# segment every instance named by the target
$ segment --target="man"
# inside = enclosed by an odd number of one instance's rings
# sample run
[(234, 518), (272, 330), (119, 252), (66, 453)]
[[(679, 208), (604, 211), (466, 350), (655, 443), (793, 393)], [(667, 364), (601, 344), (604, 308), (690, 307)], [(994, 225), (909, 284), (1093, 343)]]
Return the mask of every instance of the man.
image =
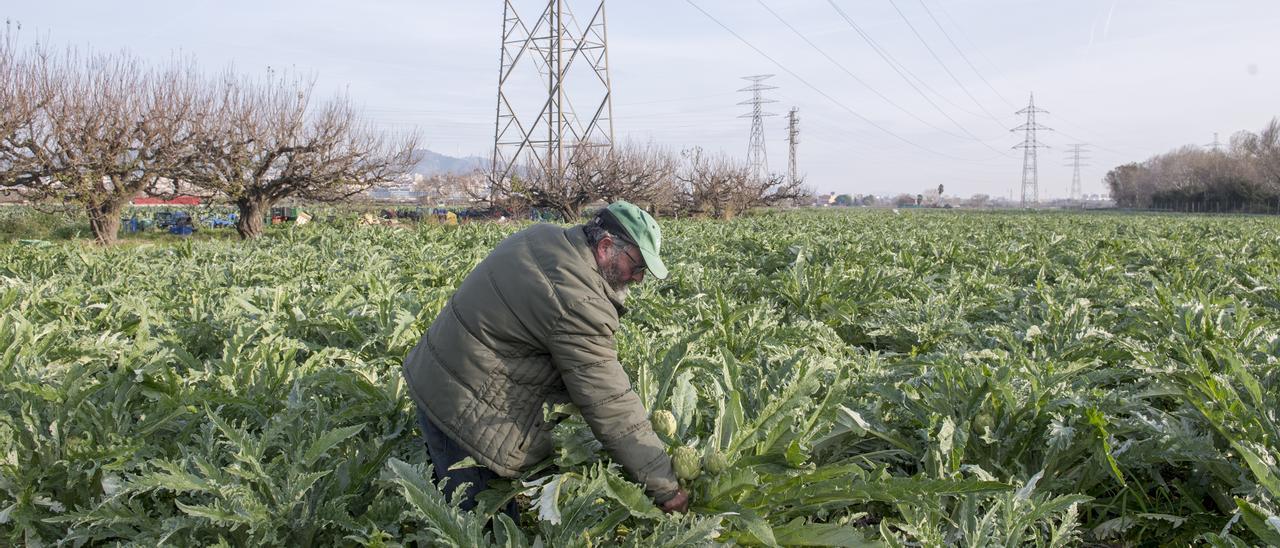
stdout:
[[(437, 479), (448, 479), (448, 489), (470, 482), (462, 508), (473, 509), (476, 495), (497, 477), (514, 477), (548, 457), (553, 450), (550, 432), (555, 424), (544, 421), (543, 404), (573, 402), (612, 458), (667, 512), (687, 510), (688, 496), (679, 486), (663, 443), (657, 438), (617, 356), (615, 338), (629, 285), (643, 281), (646, 271), (661, 279), (668, 273), (659, 256), (661, 233), (653, 217), (630, 203), (619, 201), (608, 206), (586, 224), (568, 228), (538, 223), (505, 239), (467, 276), (405, 361), (404, 369)], [(450, 471), (449, 467), (469, 455), (481, 466)]]

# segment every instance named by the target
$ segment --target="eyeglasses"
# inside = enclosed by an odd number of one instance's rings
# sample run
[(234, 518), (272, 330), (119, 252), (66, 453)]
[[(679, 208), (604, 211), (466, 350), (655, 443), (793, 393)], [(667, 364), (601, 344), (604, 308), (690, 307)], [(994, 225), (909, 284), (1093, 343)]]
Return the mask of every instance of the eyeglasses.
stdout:
[(630, 252), (628, 247), (628, 251), (624, 251), (624, 253), (631, 261), (633, 265), (630, 275), (632, 278), (637, 277), (644, 273), (646, 266), (642, 258), (638, 259)]

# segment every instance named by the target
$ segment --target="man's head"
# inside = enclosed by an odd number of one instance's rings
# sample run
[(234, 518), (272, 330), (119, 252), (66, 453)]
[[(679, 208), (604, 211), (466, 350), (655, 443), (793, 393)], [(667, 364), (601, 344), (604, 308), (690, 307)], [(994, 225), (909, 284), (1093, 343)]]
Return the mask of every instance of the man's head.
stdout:
[(621, 299), (625, 299), (629, 284), (642, 282), (646, 271), (661, 279), (666, 277), (667, 271), (660, 257), (661, 233), (656, 221), (647, 213), (626, 201), (617, 201), (602, 210), (586, 225), (588, 241), (596, 261), (605, 280)]

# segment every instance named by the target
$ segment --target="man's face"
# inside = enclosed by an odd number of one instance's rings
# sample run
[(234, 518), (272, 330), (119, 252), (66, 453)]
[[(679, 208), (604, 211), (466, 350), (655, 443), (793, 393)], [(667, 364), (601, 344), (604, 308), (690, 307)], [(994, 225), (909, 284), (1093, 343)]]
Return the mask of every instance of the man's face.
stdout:
[(625, 300), (629, 285), (643, 281), (645, 270), (645, 265), (639, 249), (634, 246), (621, 242), (613, 238), (607, 238), (601, 241), (597, 249), (596, 258), (602, 274), (605, 280), (618, 295), (620, 299)]

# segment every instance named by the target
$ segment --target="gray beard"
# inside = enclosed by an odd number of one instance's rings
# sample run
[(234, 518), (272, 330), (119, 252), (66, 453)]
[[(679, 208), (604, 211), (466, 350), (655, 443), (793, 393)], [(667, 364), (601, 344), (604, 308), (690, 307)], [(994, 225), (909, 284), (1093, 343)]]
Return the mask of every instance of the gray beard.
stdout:
[[(609, 265), (602, 269), (601, 273), (605, 281), (614, 291), (620, 302), (625, 302), (629, 292), (628, 284), (623, 281), (623, 274), (616, 269), (612, 264), (616, 261), (611, 260)], [(611, 259), (617, 258), (615, 254)]]

